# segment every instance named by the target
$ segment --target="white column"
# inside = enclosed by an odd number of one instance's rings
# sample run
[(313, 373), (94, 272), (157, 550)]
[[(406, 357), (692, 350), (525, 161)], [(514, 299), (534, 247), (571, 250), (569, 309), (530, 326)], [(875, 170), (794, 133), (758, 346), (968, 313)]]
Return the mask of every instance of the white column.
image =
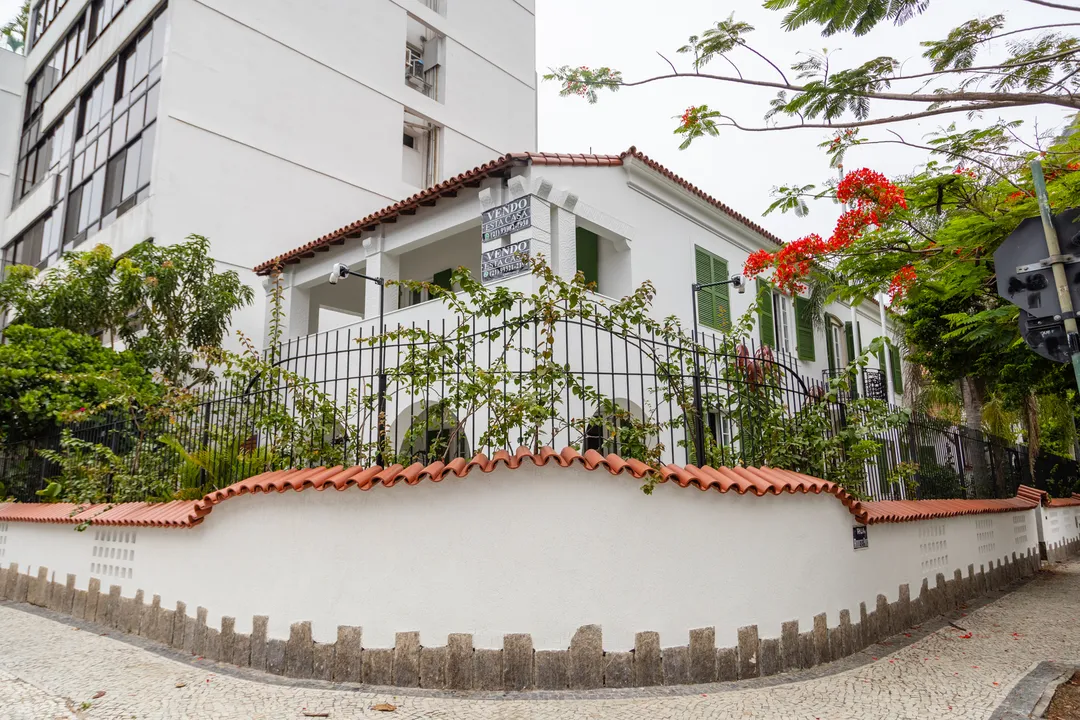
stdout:
[[(891, 404), (895, 391), (893, 379), (892, 356), (887, 346), (884, 351), (885, 365), (882, 369), (886, 373), (887, 395), (887, 399)], [(883, 293), (878, 295), (878, 302), (880, 313), (881, 337), (886, 342), (889, 338), (886, 315), (886, 295)]]
[[(292, 274), (286, 271), (280, 279), (281, 291), (282, 330), (280, 340), (285, 341), (305, 336), (314, 331), (314, 327), (317, 323), (318, 305), (312, 307), (309, 289), (294, 286)], [(274, 278), (267, 278), (263, 284), (267, 295), (265, 324), (264, 328), (266, 341), (269, 343), (274, 309)], [(315, 321), (311, 322), (314, 314)]]
[[(858, 319), (857, 305), (852, 302), (851, 309), (852, 337), (853, 337), (853, 350), (857, 356), (860, 355), (861, 341), (861, 336)], [(857, 389), (860, 397), (865, 397), (865, 390), (863, 373), (860, 369), (857, 373)]]
[(551, 244), (553, 251), (552, 266), (558, 275), (569, 282), (577, 272), (576, 236), (577, 218), (574, 213), (554, 205), (550, 205), (550, 214)]
[[(531, 199), (532, 205), (532, 227), (510, 235), (509, 243), (513, 243), (530, 240), (530, 257), (543, 255), (547, 263), (552, 264), (551, 217), (551, 207), (550, 203), (533, 194)], [(520, 175), (509, 180), (510, 199), (514, 200), (529, 195), (531, 190), (526, 186), (527, 179)]]
[[(366, 257), (366, 269), (364, 274), (386, 280), (400, 280), (400, 258), (386, 251), (384, 246), (385, 240), (380, 227), (377, 233), (364, 239), (363, 243)], [(363, 281), (366, 287), (365, 294), (364, 316), (366, 320), (377, 320), (379, 312), (380, 296), (384, 289), (375, 283), (368, 281)], [(388, 313), (398, 309), (398, 287), (385, 287), (385, 304), (384, 311)], [(351, 280), (361, 281), (353, 277)]]

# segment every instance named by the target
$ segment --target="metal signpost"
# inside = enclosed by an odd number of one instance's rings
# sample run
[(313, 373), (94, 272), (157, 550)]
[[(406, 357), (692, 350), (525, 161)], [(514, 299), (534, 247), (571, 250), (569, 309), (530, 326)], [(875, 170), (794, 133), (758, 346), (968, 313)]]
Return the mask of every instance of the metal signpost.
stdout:
[(1071, 362), (1080, 389), (1080, 339), (1075, 310), (1080, 303), (1080, 208), (1069, 209), (1053, 217), (1051, 212), (1041, 163), (1036, 160), (1030, 164), (1041, 217), (1025, 219), (994, 254), (999, 295), (1021, 309), (1020, 332), (1029, 346), (1042, 356), (1058, 362)]

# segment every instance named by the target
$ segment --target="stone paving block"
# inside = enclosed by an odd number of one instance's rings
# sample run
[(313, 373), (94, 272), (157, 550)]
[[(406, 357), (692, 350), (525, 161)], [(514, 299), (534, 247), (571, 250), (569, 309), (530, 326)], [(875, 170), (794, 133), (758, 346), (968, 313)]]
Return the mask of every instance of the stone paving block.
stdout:
[(189, 617), (183, 617), (184, 624), (182, 640), (182, 648), (187, 652), (194, 654), (193, 650), (194, 646), (194, 641), (196, 630), (196, 619)]
[(26, 574), (18, 574), (16, 578), (13, 594), (11, 599), (15, 602), (26, 603), (29, 590), (30, 575)]
[(230, 662), (235, 650), (235, 618), (226, 616), (222, 616), (221, 621), (220, 639), (221, 651), (220, 660)]
[(721, 648), (717, 650), (717, 679), (721, 682), (734, 681), (738, 679), (738, 651), (736, 647), (729, 648)]
[(362, 654), (363, 676), (363, 682), (367, 684), (386, 686), (392, 685), (393, 679), (393, 664), (394, 652), (393, 648), (377, 649), (371, 649), (365, 648)]
[(400, 632), (395, 634), (395, 641), (393, 667), (393, 685), (399, 687), (419, 687), (420, 639), (420, 632), (413, 632)]
[(779, 638), (769, 638), (760, 640), (759, 657), (759, 672), (762, 677), (778, 674), (782, 670), (781, 659), (781, 642)]
[(143, 614), (137, 632), (139, 636), (152, 639), (156, 641), (161, 641), (160, 625), (161, 619), (161, 600), (160, 595), (153, 595), (150, 605)]
[[(120, 628), (122, 597), (121, 593), (123, 589), (118, 585), (110, 585), (109, 593), (106, 605), (106, 616), (103, 624), (113, 628)], [(99, 605), (99, 619), (101, 614), (100, 611), (100, 602)]]
[(85, 618), (87, 597), (86, 591), (80, 590), (75, 590), (73, 599), (71, 615), (76, 618), (81, 619)]
[(503, 640), (503, 687), (509, 691), (518, 691), (532, 688), (534, 672), (533, 662), (534, 652), (531, 634), (505, 634)]
[(860, 602), (859, 611), (859, 616), (858, 649), (861, 650), (866, 648), (873, 642), (871, 638), (873, 630), (870, 621), (865, 602)]
[(47, 596), (45, 605), (50, 611), (58, 612), (60, 605), (60, 598), (63, 586), (54, 580), (48, 583), (47, 588)]
[(543, 650), (535, 652), (534, 660), (535, 668), (535, 677), (534, 684), (537, 689), (546, 690), (561, 690), (569, 688), (569, 650)]
[(216, 661), (222, 660), (221, 651), (221, 646), (220, 631), (216, 628), (208, 627), (206, 630), (206, 639), (205, 658)]
[(934, 614), (934, 601), (929, 588), (929, 582), (927, 578), (923, 578), (919, 596), (921, 613), (915, 622), (921, 623)]
[(32, 579), (28, 589), (26, 602), (36, 606), (44, 606), (45, 602), (48, 583), (48, 568), (43, 566), (38, 569), (37, 576)]
[(473, 656), (474, 663), (473, 674), (473, 689), (483, 691), (498, 691), (503, 690), (502, 650), (496, 649), (475, 649)]
[(244, 633), (236, 633), (235, 637), (232, 654), (226, 661), (234, 665), (241, 667), (249, 667), (250, 663), (251, 643), (250, 634)]
[[(304, 679), (312, 677), (313, 665), (313, 643), (311, 625), (310, 621), (294, 622), (290, 627), (290, 634), (286, 651), (286, 676)], [(379, 684), (389, 684), (387, 681)]]
[(967, 570), (967, 576), (965, 580), (965, 591), (968, 598), (973, 598), (978, 597), (979, 593), (977, 587), (973, 564), (969, 564)]
[(0, 568), (0, 599), (6, 599), (6, 592), (8, 572), (8, 568)]
[(853, 647), (854, 643), (852, 635), (852, 627), (850, 611), (846, 609), (840, 611), (839, 616), (839, 647), (835, 649), (841, 654), (833, 658), (838, 659), (850, 655), (853, 651)]
[(447, 650), (446, 685), (447, 689), (464, 690), (472, 689), (473, 657), (473, 639), (471, 634), (462, 634), (458, 633), (448, 635)]
[(804, 669), (812, 667), (816, 661), (815, 656), (814, 635), (812, 631), (807, 631), (799, 634), (798, 638), (799, 650), (799, 659), (800, 667)]
[(948, 592), (945, 578), (943, 573), (936, 573), (936, 583), (935, 588), (931, 591), (934, 599), (933, 606), (934, 610), (932, 615), (941, 615), (946, 613), (948, 608)]
[(814, 616), (813, 638), (814, 636), (814, 660), (813, 665), (816, 665), (828, 662), (829, 655), (827, 615), (824, 613)]
[(131, 598), (120, 597), (119, 602), (119, 611), (116, 619), (113, 625), (121, 632), (126, 633), (130, 633), (130, 629), (136, 615), (135, 600)]
[(690, 683), (689, 650), (688, 646), (677, 646), (661, 649), (663, 683), (665, 685), (684, 685)]
[(715, 682), (717, 677), (715, 631), (714, 627), (690, 629), (689, 638), (690, 672), (690, 683), (706, 683)]
[(898, 615), (898, 620), (900, 624), (900, 631), (907, 629), (912, 625), (911, 610), (911, 603), (910, 586), (907, 584), (900, 584), (898, 591), (899, 604)]
[(136, 591), (131, 612), (127, 619), (126, 632), (130, 634), (138, 634), (139, 629), (142, 621), (143, 615), (146, 610), (144, 597), (144, 593), (141, 589)]
[(266, 652), (265, 657), (266, 667), (266, 671), (278, 675), (284, 675), (286, 670), (286, 655), (287, 641), (279, 639), (268, 639), (266, 642)]
[(185, 633), (187, 616), (186, 613), (186, 605), (183, 601), (178, 601), (172, 615), (172, 628), (170, 646), (176, 649), (181, 649), (190, 650), (185, 645)]
[(154, 639), (159, 642), (168, 646), (173, 645), (174, 615), (174, 611), (169, 609), (159, 608), (157, 615), (156, 628), (153, 634)]
[(603, 687), (603, 648), (601, 626), (593, 624), (579, 627), (572, 638), (570, 646), (570, 689), (589, 689)]
[(785, 671), (801, 668), (801, 657), (799, 635), (799, 624), (797, 620), (782, 622), (780, 640), (781, 668)]
[(756, 625), (738, 628), (739, 679), (747, 679), (759, 676), (759, 644), (758, 629)]
[(860, 621), (852, 624), (851, 628), (852, 648), (853, 653), (858, 652), (866, 647), (863, 643), (863, 629)]
[(334, 643), (321, 643), (315, 642), (313, 646), (313, 664), (312, 677), (315, 679), (328, 681), (332, 680), (334, 663), (335, 647)]
[(4, 582), (0, 587), (0, 598), (5, 599), (14, 599), (14, 592), (15, 586), (19, 572), (19, 563), (10, 563), (6, 571)]
[(197, 656), (205, 656), (206, 652), (207, 638), (207, 622), (208, 612), (206, 608), (201, 607), (197, 607), (194, 633), (192, 649), (192, 653)]
[[(424, 688), (441, 689), (446, 686), (446, 665), (447, 651), (446, 647), (422, 647), (420, 658), (420, 686)], [(528, 682), (531, 687), (531, 676)]]
[[(338, 626), (333, 675), (333, 680), (337, 682), (360, 682), (362, 677), (362, 628), (354, 626)], [(255, 641), (253, 628), (252, 651), (252, 666), (254, 666), (254, 655)]]
[(604, 687), (620, 688), (633, 687), (633, 652), (606, 652), (604, 658)]
[(884, 594), (878, 594), (876, 601), (877, 626), (878, 640), (879, 642), (886, 639), (892, 634), (891, 630), (890, 607), (887, 598)]
[[(267, 634), (268, 620), (268, 616), (253, 616), (253, 623), (251, 637), (251, 661), (250, 666), (254, 669), (263, 671), (268, 670), (268, 639)], [(357, 682), (359, 679), (359, 672), (357, 675)]]
[(824, 661), (828, 662), (832, 662), (843, 658), (843, 642), (841, 626), (837, 626), (829, 629), (828, 635), (829, 641), (828, 654)]
[(633, 671), (634, 687), (644, 687), (662, 685), (662, 658), (659, 634), (653, 631), (636, 632), (635, 641)]

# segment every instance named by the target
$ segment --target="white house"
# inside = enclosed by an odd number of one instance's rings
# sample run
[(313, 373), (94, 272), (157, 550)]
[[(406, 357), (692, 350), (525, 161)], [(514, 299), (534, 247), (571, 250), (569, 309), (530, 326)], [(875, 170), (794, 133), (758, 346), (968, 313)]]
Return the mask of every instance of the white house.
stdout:
[[(343, 390), (333, 385), (345, 375), (355, 378), (360, 361), (345, 362), (340, 350), (375, 332), (382, 288), (353, 279), (332, 286), (327, 280), (337, 262), (374, 278), (428, 281), (446, 287), (452, 269), (465, 265), (475, 276), (528, 293), (538, 281), (528, 274), (505, 275), (482, 262), (483, 252), (526, 248), (532, 256), (541, 255), (565, 279), (581, 270), (600, 295), (618, 299), (646, 280), (656, 285), (655, 318), (676, 315), (686, 329), (692, 326), (692, 284), (714, 282), (740, 273), (749, 254), (763, 248), (776, 249), (781, 241), (744, 216), (632, 148), (618, 155), (509, 154), (495, 159), (266, 261), (254, 269), (265, 276), (280, 268), (289, 355), (297, 358), (295, 367), (339, 397)], [(707, 344), (727, 330), (732, 319), (744, 315), (763, 289), (751, 344), (768, 346), (792, 377), (820, 382), (840, 370), (882, 333), (881, 312), (873, 302), (854, 308), (833, 303), (814, 321), (807, 299), (769, 290), (760, 282), (741, 295), (725, 286), (698, 292), (698, 320)], [(575, 340), (565, 359), (628, 406), (648, 415), (652, 397), (631, 348)], [(387, 327), (425, 325), (436, 328), (454, 317), (442, 303), (392, 286), (384, 298)], [(893, 349), (891, 374), (880, 358), (872, 358), (860, 391), (870, 395), (902, 403), (903, 377), (900, 353)], [(492, 243), (482, 240), (482, 215), (518, 212), (503, 223), (521, 219), (526, 203), (532, 216)], [(400, 428), (409, 426), (417, 409), (407, 402), (389, 409), (388, 418)], [(352, 316), (353, 323), (341, 329), (341, 313)]]
[[(3, 262), (48, 266), (64, 251), (105, 242), (119, 253), (148, 238), (170, 244), (194, 232), (211, 238), (215, 260), (255, 284), (251, 266), (294, 245), (296, 239), (349, 221), (476, 165), (489, 157), (537, 144), (534, 0), (327, 0), (302, 4), (276, 0), (41, 0), (33, 6), (28, 52), (13, 93), (26, 95), (18, 117), (7, 118), (8, 93), (0, 104), (0, 172), (14, 171), (15, 187), (0, 205), (0, 245)], [(234, 322), (258, 339), (264, 310), (259, 306)], [(0, 61), (0, 86), (7, 92), (12, 71), (5, 56)], [(3, 151), (17, 143), (17, 156), (9, 159)]]

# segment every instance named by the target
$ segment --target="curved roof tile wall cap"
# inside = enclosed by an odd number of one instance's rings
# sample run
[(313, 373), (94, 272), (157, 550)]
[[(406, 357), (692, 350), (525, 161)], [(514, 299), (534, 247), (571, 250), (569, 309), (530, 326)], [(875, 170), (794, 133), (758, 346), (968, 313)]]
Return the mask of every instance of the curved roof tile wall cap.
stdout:
[(546, 446), (535, 453), (521, 447), (513, 454), (506, 451), (436, 463), (389, 466), (323, 467), (274, 471), (261, 474), (209, 494), (198, 501), (179, 501), (161, 504), (131, 503), (116, 505), (77, 506), (70, 504), (0, 504), (0, 521), (18, 521), (75, 524), (90, 521), (95, 525), (188, 528), (200, 524), (218, 503), (246, 494), (329, 489), (343, 491), (353, 487), (367, 492), (381, 485), (390, 488), (400, 483), (414, 486), (424, 481), (440, 482), (449, 477), (463, 478), (475, 470), (488, 474), (501, 466), (514, 470), (530, 462), (533, 466), (582, 467), (589, 471), (605, 470), (612, 475), (626, 474), (638, 480), (654, 474), (660, 482), (671, 482), (681, 487), (759, 496), (801, 493), (833, 495), (862, 523), (900, 522), (975, 514), (1033, 509), (1039, 505), (1038, 491), (1028, 488), (1026, 494), (1003, 500), (942, 500), (861, 502), (838, 484), (791, 471), (771, 468), (721, 468), (667, 465), (657, 470), (640, 461), (591, 451), (583, 453), (568, 447), (560, 452)]
[(1041, 505), (1050, 505), (1050, 498), (1048, 492), (1024, 485), (1020, 485), (1017, 491), (1017, 496), (1025, 498), (1035, 502)]

